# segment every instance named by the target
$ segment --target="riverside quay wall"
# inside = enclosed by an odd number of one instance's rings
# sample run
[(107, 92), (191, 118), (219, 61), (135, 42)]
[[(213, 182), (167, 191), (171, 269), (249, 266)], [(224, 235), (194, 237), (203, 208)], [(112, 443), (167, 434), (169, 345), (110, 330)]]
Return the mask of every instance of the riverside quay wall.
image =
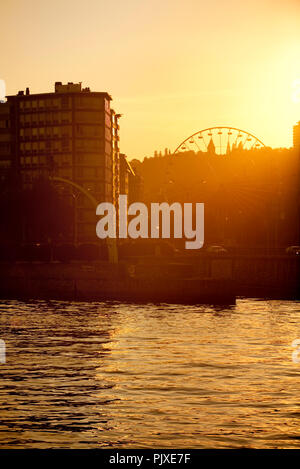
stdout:
[(208, 255), (197, 258), (165, 260), (152, 258), (140, 258), (113, 264), (104, 261), (86, 262), (78, 261), (64, 262), (0, 262), (0, 298), (24, 298), (37, 299), (42, 298), (68, 300), (101, 301), (105, 300), (198, 303), (204, 302), (213, 303), (234, 303), (236, 296), (246, 296), (299, 299), (300, 256), (241, 256), (237, 257), (226, 255), (218, 256)]

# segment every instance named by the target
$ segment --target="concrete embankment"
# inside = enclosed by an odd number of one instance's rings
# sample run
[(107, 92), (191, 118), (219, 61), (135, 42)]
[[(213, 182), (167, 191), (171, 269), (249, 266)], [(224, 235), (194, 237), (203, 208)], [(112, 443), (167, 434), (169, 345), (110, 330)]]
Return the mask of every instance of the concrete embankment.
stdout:
[(218, 257), (213, 255), (203, 255), (198, 257), (190, 257), (189, 262), (201, 269), (202, 275), (214, 278), (232, 278), (236, 295), (240, 296), (268, 298), (275, 298), (300, 299), (300, 256), (294, 255), (223, 255)]
[(231, 303), (235, 302), (235, 296), (230, 278), (218, 277), (207, 277), (200, 275), (199, 269), (187, 264), (167, 263), (121, 263), (116, 265), (105, 262), (91, 262), (87, 263), (79, 262), (62, 263), (54, 262), (49, 263), (35, 262), (0, 263), (0, 297), (5, 298), (49, 298), (67, 300), (105, 300), (109, 299), (135, 301), (172, 302), (197, 303), (203, 302), (218, 303)]
[(198, 258), (173, 259), (172, 262), (159, 259), (137, 259), (112, 265), (107, 262), (82, 262), (76, 261), (67, 263), (53, 262), (30, 262), (0, 263), (0, 297), (5, 298), (43, 298), (69, 300), (101, 301), (110, 299), (115, 300), (185, 303), (233, 303), (236, 296), (248, 296), (299, 299), (299, 285), (300, 259), (296, 256), (245, 256), (241, 257), (225, 256), (203, 256)]

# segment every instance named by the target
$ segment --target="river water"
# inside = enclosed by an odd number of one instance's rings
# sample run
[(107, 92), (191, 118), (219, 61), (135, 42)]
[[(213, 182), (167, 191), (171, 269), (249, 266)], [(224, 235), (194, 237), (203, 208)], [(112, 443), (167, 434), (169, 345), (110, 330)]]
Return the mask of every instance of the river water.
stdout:
[(2, 301), (0, 305), (1, 338), (6, 344), (6, 363), (0, 364), (0, 448), (246, 448), (300, 448), (300, 364), (292, 360), (292, 342), (300, 337), (300, 303), (285, 301), (261, 301), (253, 299), (239, 299), (234, 307), (226, 307), (170, 305), (66, 302), (54, 301)]

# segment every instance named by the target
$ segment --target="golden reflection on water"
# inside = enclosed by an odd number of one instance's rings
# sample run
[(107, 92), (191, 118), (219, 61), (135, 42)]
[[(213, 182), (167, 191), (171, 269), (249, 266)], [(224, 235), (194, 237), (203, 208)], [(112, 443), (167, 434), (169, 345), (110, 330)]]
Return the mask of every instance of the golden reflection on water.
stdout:
[(0, 366), (0, 448), (67, 448), (104, 447), (127, 448), (285, 448), (300, 447), (300, 409), (299, 387), (300, 365), (292, 362), (292, 341), (300, 337), (299, 302), (257, 300), (237, 300), (236, 306), (224, 308), (205, 306), (161, 305), (140, 305), (113, 303), (35, 302), (4, 301), (0, 306), (1, 339), (5, 339), (7, 350), (7, 363)]

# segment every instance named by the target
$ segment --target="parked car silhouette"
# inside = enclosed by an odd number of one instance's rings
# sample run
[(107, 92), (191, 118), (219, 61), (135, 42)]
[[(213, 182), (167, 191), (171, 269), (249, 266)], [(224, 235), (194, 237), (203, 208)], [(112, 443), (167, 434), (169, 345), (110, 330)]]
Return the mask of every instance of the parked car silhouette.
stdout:
[(300, 246), (290, 246), (286, 248), (285, 252), (288, 254), (296, 255), (300, 255)]

